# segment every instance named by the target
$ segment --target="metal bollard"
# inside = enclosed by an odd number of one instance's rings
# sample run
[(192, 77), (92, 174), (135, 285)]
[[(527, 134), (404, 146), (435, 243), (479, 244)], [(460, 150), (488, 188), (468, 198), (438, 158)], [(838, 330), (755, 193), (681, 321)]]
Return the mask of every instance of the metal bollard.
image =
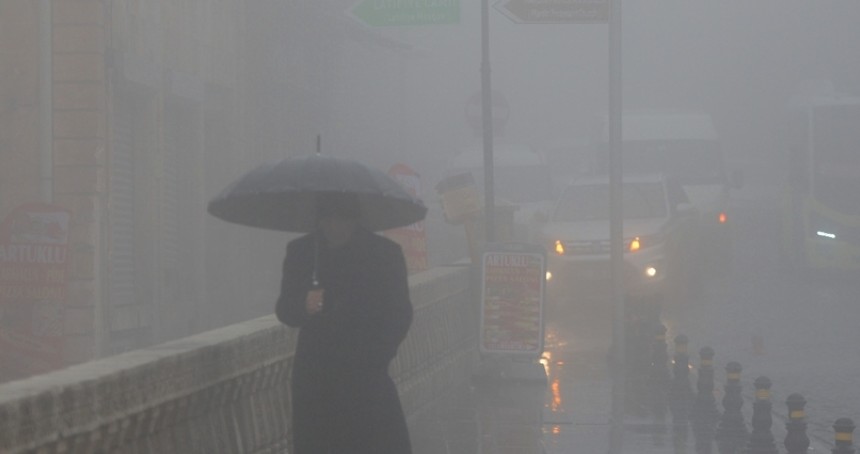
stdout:
[(787, 432), (784, 444), (788, 454), (806, 454), (810, 444), (810, 440), (806, 433), (807, 426), (804, 409), (806, 402), (805, 398), (799, 394), (796, 393), (789, 395), (786, 401), (789, 413), (789, 420), (786, 424), (786, 428)]
[(688, 337), (682, 334), (675, 337), (675, 349), (672, 385), (670, 391), (670, 410), (672, 417), (675, 453), (684, 452), (689, 428), (689, 420), (692, 390), (689, 380), (689, 357), (687, 352), (688, 346)]
[(743, 399), (741, 393), (740, 374), (743, 367), (737, 362), (732, 361), (725, 366), (727, 378), (724, 388), (725, 392), (722, 402), (724, 411), (720, 419), (716, 434), (718, 450), (719, 454), (737, 454), (745, 445), (749, 436), (743, 417), (742, 410)]
[(835, 447), (831, 450), (832, 454), (855, 454), (855, 450), (853, 446), (853, 433), (855, 426), (852, 419), (843, 417), (836, 420), (833, 426), (835, 433)]
[(720, 416), (716, 404), (716, 400), (714, 396), (714, 377), (713, 358), (715, 354), (712, 348), (707, 346), (700, 349), (700, 364), (697, 382), (697, 394), (690, 416), (697, 454), (711, 454), (715, 435), (716, 424)]
[(772, 423), (772, 404), (770, 400), (770, 390), (772, 383), (768, 377), (764, 376), (760, 376), (754, 381), (755, 393), (755, 400), (753, 404), (752, 431), (747, 445), (746, 454), (779, 454), (775, 444), (773, 435), (771, 431)]

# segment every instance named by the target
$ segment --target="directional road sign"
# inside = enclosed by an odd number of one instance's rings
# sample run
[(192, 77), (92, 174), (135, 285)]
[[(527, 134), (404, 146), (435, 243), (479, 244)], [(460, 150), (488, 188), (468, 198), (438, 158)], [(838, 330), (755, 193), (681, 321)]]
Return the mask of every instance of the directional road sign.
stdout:
[(583, 24), (596, 23), (608, 23), (610, 12), (609, 0), (499, 0), (493, 6), (516, 23), (537, 24), (568, 23), (579, 23)]
[(360, 21), (372, 27), (395, 26), (405, 26), (451, 24), (459, 23), (460, 17), (460, 0), (361, 0), (350, 11), (353, 16)]

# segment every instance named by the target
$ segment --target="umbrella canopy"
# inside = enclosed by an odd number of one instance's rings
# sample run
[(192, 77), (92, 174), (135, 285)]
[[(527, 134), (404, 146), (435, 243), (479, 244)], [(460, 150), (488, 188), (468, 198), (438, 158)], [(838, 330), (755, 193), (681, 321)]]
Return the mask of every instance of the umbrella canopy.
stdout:
[(359, 223), (367, 229), (376, 231), (409, 225), (423, 219), (427, 209), (421, 200), (412, 196), (395, 180), (382, 171), (353, 160), (316, 155), (288, 158), (278, 163), (261, 165), (230, 185), (209, 203), (208, 212), (214, 216), (232, 223), (267, 229), (294, 232), (310, 232), (316, 228), (317, 218), (317, 199), (324, 194), (354, 194), (358, 200), (360, 212)]

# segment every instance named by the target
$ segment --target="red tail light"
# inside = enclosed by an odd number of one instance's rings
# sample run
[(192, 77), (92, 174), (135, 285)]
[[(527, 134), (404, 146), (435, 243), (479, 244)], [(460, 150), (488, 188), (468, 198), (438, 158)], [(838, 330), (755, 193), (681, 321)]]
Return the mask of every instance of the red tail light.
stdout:
[(718, 215), (718, 219), (717, 219), (720, 224), (723, 224), (727, 222), (727, 216), (725, 212), (720, 212)]

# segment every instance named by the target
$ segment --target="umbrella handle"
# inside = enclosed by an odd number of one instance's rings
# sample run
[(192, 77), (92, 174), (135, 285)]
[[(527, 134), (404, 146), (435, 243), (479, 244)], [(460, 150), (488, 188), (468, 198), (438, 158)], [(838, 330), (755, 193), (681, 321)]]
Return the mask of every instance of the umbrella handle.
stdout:
[(319, 287), (318, 274), (319, 250), (319, 239), (317, 233), (314, 240), (314, 260), (312, 276), (312, 283), (313, 287)]

